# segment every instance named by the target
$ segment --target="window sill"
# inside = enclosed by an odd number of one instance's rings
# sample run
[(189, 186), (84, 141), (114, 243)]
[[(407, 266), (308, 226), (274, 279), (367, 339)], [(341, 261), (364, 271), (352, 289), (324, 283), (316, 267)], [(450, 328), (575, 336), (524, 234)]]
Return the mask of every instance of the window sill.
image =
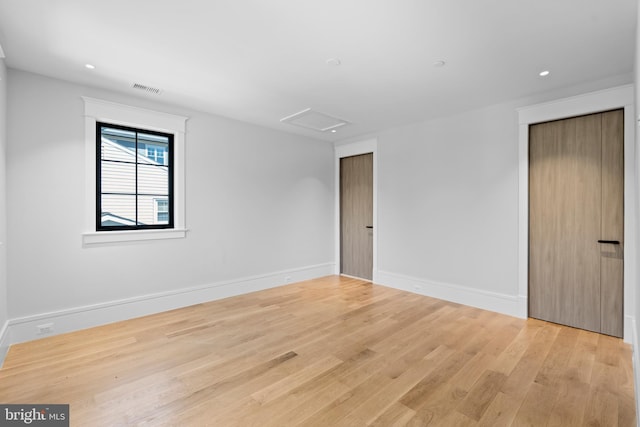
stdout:
[(144, 230), (113, 231), (93, 232), (82, 233), (83, 246), (89, 246), (112, 243), (157, 240), (185, 238), (187, 230), (183, 228), (177, 229)]

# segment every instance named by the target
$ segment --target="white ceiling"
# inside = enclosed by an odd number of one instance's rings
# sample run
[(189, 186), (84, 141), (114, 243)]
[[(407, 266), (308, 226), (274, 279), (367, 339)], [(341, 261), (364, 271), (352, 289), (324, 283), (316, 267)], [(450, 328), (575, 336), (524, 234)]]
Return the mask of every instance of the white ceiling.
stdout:
[[(402, 124), (610, 77), (633, 72), (637, 0), (106, 0), (0, 0), (0, 41), (10, 67), (180, 105), (286, 131), (312, 136), (330, 141), (355, 136)], [(279, 119), (308, 108), (350, 121), (335, 133), (314, 131), (282, 123)], [(130, 88), (134, 82), (163, 89), (160, 95), (146, 94)], [(326, 64), (329, 58), (339, 58), (341, 66)], [(552, 73), (544, 79), (537, 74), (546, 68)], [(439, 59), (447, 63), (442, 68), (432, 66)], [(86, 62), (96, 65), (94, 70), (85, 69)]]

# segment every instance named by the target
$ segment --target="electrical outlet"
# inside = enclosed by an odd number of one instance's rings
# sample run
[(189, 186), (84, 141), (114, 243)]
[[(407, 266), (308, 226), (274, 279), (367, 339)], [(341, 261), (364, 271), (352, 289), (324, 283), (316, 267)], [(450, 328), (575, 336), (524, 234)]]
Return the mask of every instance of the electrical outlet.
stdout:
[(45, 323), (47, 324), (42, 324), (37, 326), (37, 334), (40, 335), (45, 335), (53, 333), (53, 323)]

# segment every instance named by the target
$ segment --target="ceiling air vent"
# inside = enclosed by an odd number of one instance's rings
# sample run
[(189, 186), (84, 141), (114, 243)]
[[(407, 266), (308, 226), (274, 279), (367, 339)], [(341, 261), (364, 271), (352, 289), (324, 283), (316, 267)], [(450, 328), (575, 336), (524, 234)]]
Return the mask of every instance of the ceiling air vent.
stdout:
[(155, 94), (159, 94), (161, 93), (161, 89), (148, 86), (137, 83), (132, 84), (132, 88), (144, 91), (150, 93)]
[(287, 123), (322, 132), (334, 129), (345, 125), (349, 123), (348, 121), (315, 111), (310, 108), (308, 108), (299, 112), (286, 117), (280, 120), (283, 123)]

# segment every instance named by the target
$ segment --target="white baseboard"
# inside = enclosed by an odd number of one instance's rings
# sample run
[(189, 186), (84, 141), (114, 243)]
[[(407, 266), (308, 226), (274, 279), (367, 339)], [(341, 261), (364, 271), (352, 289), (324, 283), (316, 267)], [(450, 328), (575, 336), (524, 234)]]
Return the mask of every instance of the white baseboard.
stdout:
[[(10, 319), (4, 329), (8, 331), (2, 337), (9, 335), (9, 344), (13, 344), (120, 321), (224, 298), (280, 286), (290, 283), (312, 279), (334, 274), (334, 262), (269, 273), (262, 275), (242, 278), (200, 286), (141, 296), (80, 307)], [(38, 325), (49, 324), (52, 332), (45, 335), (37, 335)], [(0, 365), (5, 356), (0, 353)]]
[(462, 304), (521, 318), (526, 318), (527, 313), (526, 308), (526, 297), (497, 293), (456, 285), (427, 280), (384, 271), (378, 271), (376, 275), (377, 279), (376, 283), (386, 286), (406, 291)]

